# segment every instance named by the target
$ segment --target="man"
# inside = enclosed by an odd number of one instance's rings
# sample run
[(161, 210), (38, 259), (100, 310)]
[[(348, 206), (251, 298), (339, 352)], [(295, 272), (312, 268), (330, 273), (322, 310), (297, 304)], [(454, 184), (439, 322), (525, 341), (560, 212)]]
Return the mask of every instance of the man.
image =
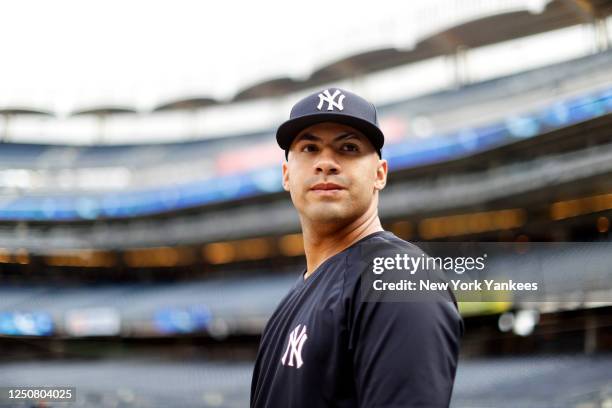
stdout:
[(289, 192), (301, 222), (307, 266), (294, 286), (281, 302), (265, 327), (254, 370), (251, 391), (251, 408), (361, 407), (366, 408), (445, 407), (449, 405), (456, 370), (460, 336), (463, 330), (462, 321), (452, 301), (368, 301), (361, 292), (361, 285), (373, 256), (422, 255), (420, 249), (383, 230), (377, 212), (379, 193), (386, 185), (388, 165), (380, 156), (385, 137), (378, 126), (375, 106), (360, 97), (343, 89), (328, 89), (305, 97), (294, 106), (289, 119), (277, 129), (277, 142), (285, 152), (286, 160), (282, 167), (284, 189)]

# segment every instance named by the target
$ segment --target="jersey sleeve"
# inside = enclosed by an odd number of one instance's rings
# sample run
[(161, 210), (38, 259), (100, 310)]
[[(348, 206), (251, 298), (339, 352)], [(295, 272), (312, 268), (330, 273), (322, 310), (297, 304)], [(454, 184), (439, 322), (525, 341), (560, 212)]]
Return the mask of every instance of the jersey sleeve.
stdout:
[(354, 372), (354, 381), (360, 408), (439, 407), (449, 407), (457, 365), (460, 339), (463, 333), (463, 322), (453, 302), (444, 300), (389, 302), (384, 301), (366, 302), (360, 298), (358, 281), (352, 291), (348, 316), (349, 324), (349, 349), (351, 353)]

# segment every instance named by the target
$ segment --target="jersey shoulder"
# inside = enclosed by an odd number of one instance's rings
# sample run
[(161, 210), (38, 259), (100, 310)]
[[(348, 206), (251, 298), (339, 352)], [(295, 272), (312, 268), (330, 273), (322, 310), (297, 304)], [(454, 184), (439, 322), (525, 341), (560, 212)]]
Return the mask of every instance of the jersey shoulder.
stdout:
[[(390, 262), (399, 258), (403, 260), (406, 255), (410, 258), (425, 258), (429, 256), (423, 249), (416, 245), (400, 238), (388, 231), (384, 231), (360, 242), (352, 248), (347, 255), (344, 282), (344, 295), (350, 298), (360, 296), (362, 283), (369, 288), (372, 280), (379, 276), (374, 273), (375, 268), (382, 268), (386, 260), (396, 266), (396, 262)], [(410, 277), (414, 280), (424, 279), (443, 282), (447, 279), (441, 271), (433, 271), (420, 269)], [(441, 291), (436, 295), (442, 295), (442, 299), (454, 304), (454, 308), (458, 309), (457, 301), (451, 290)], [(401, 300), (399, 292), (388, 295), (387, 299)]]
[(424, 251), (416, 245), (400, 238), (388, 231), (381, 231), (381, 232), (371, 236), (359, 242), (347, 251), (346, 258), (345, 284), (349, 286), (354, 286), (359, 281), (361, 273), (371, 270), (375, 260), (382, 258), (393, 258), (406, 255), (413, 257), (418, 257), (426, 255)]

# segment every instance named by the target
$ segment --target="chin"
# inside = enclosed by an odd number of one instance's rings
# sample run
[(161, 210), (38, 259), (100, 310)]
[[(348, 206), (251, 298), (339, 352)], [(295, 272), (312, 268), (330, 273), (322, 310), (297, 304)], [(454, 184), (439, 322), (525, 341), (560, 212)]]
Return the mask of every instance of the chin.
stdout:
[(328, 203), (326, 204), (317, 205), (308, 212), (309, 218), (315, 222), (324, 223), (335, 223), (342, 224), (348, 222), (353, 218), (353, 214), (346, 208), (336, 203)]

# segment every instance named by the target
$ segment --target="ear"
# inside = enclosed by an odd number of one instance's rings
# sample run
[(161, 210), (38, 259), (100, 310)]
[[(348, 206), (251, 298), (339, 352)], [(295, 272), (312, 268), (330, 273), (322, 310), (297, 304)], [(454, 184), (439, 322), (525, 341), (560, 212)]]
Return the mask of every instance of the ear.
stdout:
[(388, 170), (388, 165), (387, 161), (383, 159), (378, 159), (378, 165), (376, 171), (376, 177), (374, 186), (376, 190), (380, 191), (386, 186)]
[(288, 162), (284, 161), (282, 165), (282, 179), (283, 187), (285, 191), (289, 191), (289, 175)]

